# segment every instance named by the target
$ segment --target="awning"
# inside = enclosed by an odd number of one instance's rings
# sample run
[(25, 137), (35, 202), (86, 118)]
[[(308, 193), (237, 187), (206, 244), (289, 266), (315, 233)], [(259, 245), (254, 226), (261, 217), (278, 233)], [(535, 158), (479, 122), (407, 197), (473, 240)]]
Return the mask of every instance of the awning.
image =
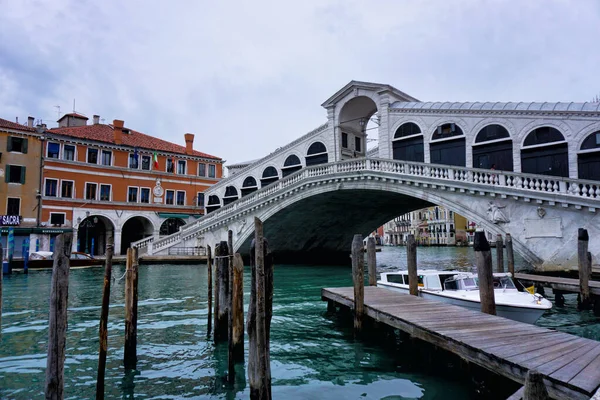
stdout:
[(163, 213), (159, 212), (158, 215), (162, 218), (174, 218), (187, 219), (189, 218), (189, 214), (171, 213)]

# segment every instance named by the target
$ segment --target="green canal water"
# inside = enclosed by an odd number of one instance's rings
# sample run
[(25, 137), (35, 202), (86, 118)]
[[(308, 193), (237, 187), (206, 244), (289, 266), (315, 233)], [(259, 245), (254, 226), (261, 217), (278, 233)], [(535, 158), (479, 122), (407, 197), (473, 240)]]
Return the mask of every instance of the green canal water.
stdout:
[[(351, 317), (342, 313), (328, 314), (320, 296), (321, 287), (351, 286), (350, 267), (276, 265), (273, 318), (271, 333), (271, 363), (274, 399), (483, 399), (506, 398), (514, 388), (511, 383), (482, 370), (466, 368), (454, 357), (381, 330), (371, 330), (364, 339), (353, 339)], [(113, 281), (109, 322), (109, 345), (106, 378), (106, 398), (174, 399), (179, 398), (249, 398), (249, 391), (241, 365), (234, 385), (226, 384), (227, 346), (214, 346), (207, 334), (207, 273), (204, 265), (154, 265), (140, 267), (139, 283), (138, 370), (125, 372), (122, 366), (124, 326), (124, 281)], [(48, 304), (51, 271), (33, 271), (27, 276), (19, 274), (4, 277), (4, 301), (0, 342), (0, 399), (28, 399), (43, 398), (46, 355)], [(97, 363), (99, 309), (104, 268), (73, 269), (70, 275), (65, 397), (69, 399), (94, 398)], [(566, 308), (555, 308), (540, 320), (541, 325), (600, 340), (598, 320), (589, 313), (577, 313), (574, 298), (566, 295)], [(470, 268), (475, 257), (471, 248), (419, 248), (419, 267), (443, 268), (454, 267)], [(385, 248), (378, 256), (379, 272), (404, 266), (406, 258), (404, 248)], [(249, 296), (249, 272), (245, 270), (245, 304)], [(123, 266), (114, 266), (113, 276), (118, 279), (124, 272)], [(520, 259), (516, 264), (526, 267)]]

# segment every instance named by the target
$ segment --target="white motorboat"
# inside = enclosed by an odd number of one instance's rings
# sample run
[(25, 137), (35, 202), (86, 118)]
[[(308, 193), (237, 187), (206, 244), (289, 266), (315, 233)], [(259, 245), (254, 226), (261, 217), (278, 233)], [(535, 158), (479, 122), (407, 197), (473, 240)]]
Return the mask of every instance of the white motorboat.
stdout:
[[(418, 286), (419, 296), (429, 299), (460, 306), (479, 311), (481, 308), (477, 274), (458, 271), (418, 270)], [(515, 286), (510, 273), (494, 273), (493, 277), (495, 302), (497, 315), (508, 319), (533, 324), (540, 318), (545, 311), (552, 308), (552, 303), (538, 294), (532, 294), (528, 292), (519, 292)], [(382, 273), (380, 278), (376, 286), (409, 294), (408, 273), (406, 269), (401, 271)]]

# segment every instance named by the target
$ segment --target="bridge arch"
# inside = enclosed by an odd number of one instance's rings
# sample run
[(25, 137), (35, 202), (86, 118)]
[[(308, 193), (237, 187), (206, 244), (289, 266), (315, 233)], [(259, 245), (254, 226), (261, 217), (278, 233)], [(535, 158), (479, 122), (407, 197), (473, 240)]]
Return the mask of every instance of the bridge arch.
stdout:
[(416, 122), (406, 121), (396, 129), (392, 139), (393, 159), (420, 162), (424, 162), (424, 139), (423, 132), (420, 126)]
[[(349, 179), (342, 182), (327, 181), (319, 185), (311, 185), (302, 191), (302, 195), (282, 197), (271, 206), (262, 208), (257, 215), (264, 223), (265, 235), (269, 240), (272, 249), (295, 249), (293, 255), (289, 252), (276, 255), (284, 259), (306, 256), (326, 262), (323, 258), (330, 254), (339, 260), (348, 258), (348, 246), (354, 233), (367, 234), (395, 216), (426, 207), (440, 205), (469, 219), (475, 221), (492, 234), (506, 234), (501, 226), (490, 222), (487, 217), (488, 199), (476, 197), (470, 199), (467, 206), (457, 200), (459, 195), (437, 189), (407, 185), (394, 184), (392, 181), (385, 184), (363, 177), (359, 179)], [(254, 229), (251, 224), (245, 224), (238, 234), (234, 244), (235, 251), (248, 252)], [(514, 248), (529, 262), (538, 264), (541, 260), (514, 237)], [(339, 213), (339, 204), (343, 204), (345, 212)], [(335, 230), (318, 228), (323, 226), (335, 227)], [(284, 231), (294, 232), (294, 235), (280, 234)], [(309, 258), (300, 261), (311, 262)], [(315, 249), (321, 250), (316, 254)]]
[(260, 179), (261, 184), (261, 188), (279, 180), (279, 173), (275, 167), (271, 165), (270, 165), (263, 169), (261, 180)]
[(223, 198), (223, 204), (224, 206), (238, 199), (239, 197), (237, 189), (233, 186), (228, 186), (225, 188), (225, 192)]
[(429, 144), (430, 162), (434, 164), (438, 164), (458, 166), (466, 166), (466, 139), (462, 128), (455, 122), (446, 122), (440, 124), (433, 130)]
[(329, 162), (328, 161), (328, 155), (326, 146), (320, 141), (315, 141), (310, 144), (307, 150), (305, 160), (306, 167), (325, 163)]
[(481, 128), (475, 136), (472, 146), (473, 164), (473, 168), (492, 168), (505, 171), (513, 171), (513, 141), (509, 131), (503, 124), (488, 124)]
[(214, 211), (220, 208), (221, 206), (221, 202), (220, 198), (216, 195), (209, 195), (206, 207), (206, 212), (209, 213)]
[(338, 125), (340, 129), (340, 151), (342, 159), (347, 158), (361, 157), (365, 155), (367, 150), (367, 126), (378, 110), (377, 104), (379, 100), (375, 93), (361, 93), (361, 95), (355, 96), (338, 105), (341, 106), (338, 118)]
[(586, 136), (578, 148), (577, 158), (578, 162), (578, 179), (600, 180), (600, 129)]
[(242, 184), (241, 193), (242, 197), (243, 197), (257, 190), (258, 190), (258, 186), (256, 178), (252, 176), (247, 176), (244, 180)]
[(553, 176), (569, 177), (568, 144), (562, 132), (553, 126), (545, 125), (536, 128), (532, 130), (524, 137), (521, 147), (521, 172)]
[(284, 164), (281, 168), (283, 178), (299, 170), (303, 167), (300, 157), (296, 154), (292, 153), (285, 158)]

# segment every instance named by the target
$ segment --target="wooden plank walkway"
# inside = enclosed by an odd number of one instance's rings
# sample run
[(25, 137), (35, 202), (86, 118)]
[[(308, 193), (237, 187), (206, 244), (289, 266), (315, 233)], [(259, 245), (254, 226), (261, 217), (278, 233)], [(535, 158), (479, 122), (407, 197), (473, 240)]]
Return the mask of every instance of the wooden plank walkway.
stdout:
[[(367, 316), (456, 354), (469, 361), (523, 384), (529, 369), (535, 369), (547, 376), (545, 382), (552, 397), (558, 399), (589, 399), (600, 386), (600, 342), (502, 318), (455, 306), (375, 287), (365, 287), (364, 303)], [(353, 287), (322, 289), (322, 299), (353, 309)]]
[[(534, 283), (538, 283), (550, 288), (559, 290), (564, 292), (577, 293), (580, 291), (578, 279), (557, 277), (538, 275), (519, 273), (515, 273), (515, 278), (523, 282)], [(600, 295), (600, 282), (590, 280), (589, 283), (590, 289), (590, 293), (596, 295)]]

